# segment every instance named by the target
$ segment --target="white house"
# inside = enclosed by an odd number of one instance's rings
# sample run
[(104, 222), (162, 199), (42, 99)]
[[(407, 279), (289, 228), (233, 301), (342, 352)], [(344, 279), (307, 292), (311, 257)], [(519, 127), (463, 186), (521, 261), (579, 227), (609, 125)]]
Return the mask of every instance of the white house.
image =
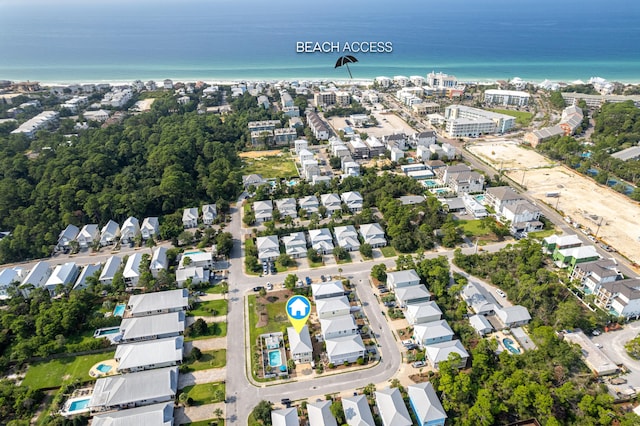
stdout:
[(430, 301), (431, 297), (431, 294), (424, 285), (420, 284), (416, 284), (418, 285), (413, 285), (395, 288), (395, 296), (398, 303), (401, 307), (406, 307), (410, 305), (410, 304), (426, 302)]
[(183, 311), (155, 315), (136, 317), (123, 318), (120, 325), (121, 343), (127, 343), (139, 341), (159, 339), (173, 337), (183, 334), (185, 327), (185, 313)]
[(19, 267), (15, 267), (3, 269), (0, 273), (0, 300), (9, 298), (7, 290), (13, 284), (19, 285), (25, 277), (26, 271)]
[(313, 361), (313, 349), (308, 327), (305, 325), (299, 334), (293, 327), (288, 327), (287, 330), (290, 351), (292, 359), (297, 363), (309, 363)]
[(493, 314), (496, 309), (496, 305), (488, 301), (483, 292), (477, 284), (470, 281), (463, 289), (461, 295), (462, 298), (466, 303), (476, 314), (485, 315)]
[(112, 282), (116, 273), (117, 273), (120, 268), (122, 261), (121, 257), (115, 256), (110, 256), (107, 260), (103, 269), (99, 277), (99, 283), (106, 285), (110, 285)]
[(469, 355), (460, 341), (456, 339), (425, 346), (427, 358), (437, 370), (439, 363), (448, 359), (451, 353), (457, 353), (461, 358), (460, 362), (456, 367), (462, 368), (466, 365)]
[(346, 421), (348, 426), (375, 426), (375, 422), (368, 403), (366, 395), (357, 395), (350, 397), (342, 398), (341, 400)]
[(391, 272), (387, 272), (387, 282), (388, 286), (392, 289), (409, 286), (412, 285), (416, 285), (420, 283), (420, 278), (414, 269), (406, 270)]
[(118, 364), (116, 368), (119, 373), (127, 373), (175, 366), (182, 363), (184, 336), (176, 336), (170, 338), (145, 341), (118, 345), (115, 354), (114, 359)]
[(510, 230), (514, 233), (519, 232), (529, 232), (539, 230), (544, 227), (543, 223), (539, 221), (541, 214), (541, 209), (530, 202), (526, 200), (520, 200), (518, 202), (504, 206), (502, 211), (504, 219), (511, 222)]
[(91, 426), (108, 426), (138, 424), (150, 424), (164, 426), (172, 426), (174, 423), (174, 401), (156, 404), (134, 408), (129, 408), (124, 410), (107, 412), (94, 415), (91, 422)]
[(120, 240), (122, 243), (126, 243), (133, 242), (136, 237), (140, 232), (139, 222), (137, 218), (133, 217), (128, 217), (125, 221), (121, 227)]
[(191, 279), (192, 284), (198, 284), (204, 282), (208, 282), (210, 277), (210, 271), (200, 266), (189, 266), (189, 267), (178, 269), (176, 271), (176, 281), (179, 287), (183, 287), (186, 282)]
[(386, 240), (384, 231), (378, 223), (360, 224), (359, 232), (362, 237), (365, 244), (369, 244), (373, 248), (382, 247), (387, 245), (387, 240)]
[(303, 197), (298, 200), (298, 202), (300, 209), (304, 209), (308, 217), (314, 213), (318, 213), (319, 202), (315, 195), (310, 196)]
[(442, 316), (442, 312), (435, 301), (424, 301), (426, 302), (413, 303), (408, 305), (405, 311), (405, 317), (410, 325), (414, 325), (426, 323), (439, 320)]
[(413, 339), (421, 346), (425, 346), (452, 340), (454, 335), (453, 331), (448, 324), (446, 320), (438, 320), (432, 322), (416, 324), (414, 328)]
[(47, 262), (41, 261), (36, 263), (26, 276), (22, 282), (20, 286), (23, 294), (27, 296), (29, 291), (29, 287), (32, 286), (36, 288), (40, 288), (44, 286), (52, 272), (51, 265)]
[(168, 270), (167, 248), (162, 246), (154, 248), (153, 254), (151, 258), (149, 267), (152, 274), (156, 279), (160, 271), (163, 270)]
[(311, 284), (312, 295), (313, 299), (317, 301), (317, 300), (344, 296), (344, 286), (340, 280), (336, 280), (327, 282), (315, 283)]
[(138, 252), (130, 255), (128, 258), (123, 271), (123, 276), (125, 283), (128, 287), (133, 287), (137, 286), (141, 273), (140, 269), (140, 265), (142, 258), (142, 254)]
[(68, 262), (64, 264), (56, 266), (44, 285), (51, 295), (55, 295), (55, 290), (58, 285), (67, 286), (75, 282), (78, 276), (79, 272), (78, 266), (73, 262)]
[(476, 331), (481, 337), (489, 333), (490, 333), (494, 330), (492, 325), (486, 318), (484, 315), (475, 315), (469, 317), (469, 323)]
[(496, 314), (502, 324), (506, 327), (516, 327), (528, 324), (531, 319), (531, 317), (526, 307), (519, 305), (515, 305), (513, 306), (500, 308), (496, 310)]
[(324, 319), (342, 316), (350, 314), (350, 309), (351, 309), (349, 301), (346, 296), (341, 296), (330, 298), (320, 299), (316, 301), (316, 308), (317, 314), (319, 319)]
[(292, 408), (288, 408), (276, 410), (271, 410), (271, 416), (272, 426), (300, 426), (297, 408), (293, 407)]
[(312, 152), (307, 149), (302, 149), (298, 152), (298, 156), (301, 164), (308, 160), (313, 160), (314, 156)]
[(270, 200), (264, 200), (260, 201), (253, 202), (253, 207), (255, 218), (256, 223), (262, 223), (267, 221), (271, 221), (273, 218), (273, 202)]
[(307, 407), (308, 414), (309, 426), (338, 426), (336, 419), (332, 414), (331, 409), (332, 401), (326, 400), (308, 404)]
[(201, 267), (205, 269), (210, 269), (213, 265), (213, 256), (211, 252), (197, 251), (199, 252), (191, 252), (182, 255), (179, 262), (178, 269), (181, 269), (185, 267), (184, 263), (186, 258), (189, 258), (190, 262), (187, 266)]
[(444, 426), (447, 418), (448, 417), (439, 399), (433, 386), (430, 382), (424, 382), (407, 386), (407, 392), (409, 396), (410, 405), (418, 421), (419, 426)]
[(294, 149), (295, 153), (299, 155), (302, 150), (307, 150), (308, 148), (308, 141), (303, 139), (299, 139), (294, 141)]
[(339, 337), (357, 334), (358, 332), (358, 328), (352, 315), (343, 315), (324, 319), (320, 319), (320, 324), (323, 338), (326, 340)]
[(101, 230), (100, 239), (100, 245), (105, 246), (110, 245), (115, 243), (120, 234), (120, 227), (118, 223), (110, 219), (103, 227)]
[(359, 192), (355, 191), (348, 191), (350, 192), (345, 192), (341, 194), (341, 199), (347, 206), (352, 213), (356, 213), (361, 211), (363, 207), (363, 197)]
[(256, 247), (258, 251), (258, 259), (261, 261), (275, 261), (278, 256), (280, 255), (278, 238), (275, 234), (270, 236), (262, 237), (256, 237)]
[(284, 219), (286, 217), (297, 218), (297, 209), (296, 202), (294, 198), (286, 198), (282, 199), (275, 200), (276, 207), (280, 215), (280, 218)]
[(56, 247), (57, 250), (64, 250), (68, 248), (71, 241), (75, 240), (79, 232), (79, 228), (74, 225), (69, 224), (64, 230), (60, 232), (58, 240)]
[(498, 214), (502, 214), (503, 208), (507, 205), (516, 203), (525, 199), (509, 186), (502, 186), (500, 187), (490, 187), (485, 190), (485, 194), (484, 202), (495, 210)]
[(203, 223), (207, 225), (212, 225), (217, 216), (217, 208), (216, 204), (207, 204), (202, 206), (202, 215)]
[(184, 229), (196, 228), (198, 223), (198, 207), (188, 208), (184, 209), (182, 219)]
[(412, 426), (413, 424), (409, 413), (398, 388), (388, 388), (375, 392), (376, 405), (378, 409), (382, 422), (383, 426)]
[(327, 355), (329, 362), (336, 365), (346, 363), (344, 362), (352, 363), (356, 362), (359, 358), (364, 357), (365, 349), (361, 336), (357, 334), (329, 339), (325, 341)]
[(332, 235), (328, 228), (322, 228), (320, 229), (313, 229), (308, 231), (309, 237), (310, 242), (313, 249), (322, 254), (331, 254), (334, 248)]
[(336, 244), (347, 251), (356, 251), (360, 248), (360, 243), (358, 237), (358, 233), (353, 225), (349, 225), (345, 226), (339, 226), (334, 228), (335, 240)]
[(285, 253), (293, 258), (301, 258), (307, 256), (307, 244), (305, 236), (303, 232), (295, 232), (280, 238), (285, 247)]
[(82, 227), (76, 238), (80, 248), (86, 248), (91, 246), (94, 242), (99, 240), (100, 236), (100, 232), (99, 228), (97, 224), (87, 224)]
[(155, 237), (159, 234), (159, 222), (157, 217), (148, 217), (143, 220), (140, 230), (143, 240), (146, 240), (150, 238)]
[(73, 290), (77, 290), (86, 289), (88, 286), (87, 281), (86, 281), (88, 277), (94, 276), (94, 274), (100, 271), (102, 267), (102, 263), (97, 263), (95, 264), (89, 264), (84, 267), (80, 273), (73, 287)]
[(320, 199), (321, 203), (326, 209), (326, 215), (327, 217), (331, 216), (334, 212), (341, 210), (341, 198), (336, 194), (331, 193), (329, 194), (321, 194)]

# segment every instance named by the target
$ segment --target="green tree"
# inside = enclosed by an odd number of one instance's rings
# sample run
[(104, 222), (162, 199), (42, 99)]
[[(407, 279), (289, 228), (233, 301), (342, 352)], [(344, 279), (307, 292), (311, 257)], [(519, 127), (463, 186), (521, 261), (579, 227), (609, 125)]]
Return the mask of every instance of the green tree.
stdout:
[(371, 270), (371, 276), (379, 281), (383, 283), (386, 283), (387, 275), (386, 270), (386, 266), (383, 262), (378, 264), (374, 265)]
[(359, 250), (362, 256), (366, 257), (367, 258), (371, 258), (373, 257), (373, 253), (371, 245), (367, 243), (363, 243), (365, 244), (361, 244)]
[(253, 417), (258, 421), (262, 422), (262, 424), (267, 426), (271, 425), (271, 412), (272, 406), (271, 402), (265, 400), (261, 400), (258, 404), (253, 410), (252, 413)]
[(288, 274), (284, 281), (284, 285), (286, 289), (293, 290), (296, 286), (296, 284), (298, 280), (298, 276), (294, 274)]

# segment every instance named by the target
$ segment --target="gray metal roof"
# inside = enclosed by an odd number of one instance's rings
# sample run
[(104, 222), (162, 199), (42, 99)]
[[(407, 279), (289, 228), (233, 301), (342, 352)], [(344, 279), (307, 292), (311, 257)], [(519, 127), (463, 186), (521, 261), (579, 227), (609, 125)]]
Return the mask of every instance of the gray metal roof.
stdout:
[(184, 312), (173, 312), (165, 314), (141, 317), (129, 318), (123, 319), (120, 325), (120, 329), (123, 335), (122, 340), (126, 341), (128, 340), (152, 338), (159, 335), (178, 334), (182, 333), (185, 328), (185, 319)]
[(127, 306), (132, 316), (138, 316), (156, 313), (160, 311), (171, 310), (180, 310), (185, 309), (189, 306), (188, 297), (188, 289), (178, 289), (174, 290), (148, 293), (137, 295), (132, 295), (129, 299)]
[(362, 395), (358, 395), (353, 397), (343, 398), (341, 400), (346, 421), (349, 426), (375, 426), (375, 423), (366, 396)]
[(407, 408), (403, 400), (400, 392), (398, 388), (388, 388), (375, 392), (376, 402), (384, 426), (412, 426), (412, 422)]
[(308, 404), (307, 406), (309, 425), (312, 426), (338, 426), (335, 418), (331, 412), (330, 408), (332, 403), (331, 401), (326, 400), (322, 401)]
[(91, 426), (127, 426), (131, 425), (142, 426), (172, 426), (174, 423), (174, 402), (170, 402), (157, 404), (111, 412), (103, 414), (97, 414), (92, 418)]
[(130, 343), (126, 343), (118, 345), (114, 357), (118, 363), (117, 371), (129, 370), (143, 368), (154, 365), (161, 365), (173, 362), (180, 363), (183, 358), (183, 348), (184, 338), (180, 336), (170, 338), (150, 340), (141, 342)]
[(290, 350), (292, 354), (299, 354), (312, 352), (313, 349), (308, 327), (305, 325), (299, 334), (293, 327), (287, 327), (287, 332), (289, 340)]
[(430, 382), (426, 382), (408, 386), (407, 391), (411, 401), (411, 405), (421, 425), (422, 424), (430, 424), (430, 422), (447, 419), (447, 415), (438, 398), (433, 386)]

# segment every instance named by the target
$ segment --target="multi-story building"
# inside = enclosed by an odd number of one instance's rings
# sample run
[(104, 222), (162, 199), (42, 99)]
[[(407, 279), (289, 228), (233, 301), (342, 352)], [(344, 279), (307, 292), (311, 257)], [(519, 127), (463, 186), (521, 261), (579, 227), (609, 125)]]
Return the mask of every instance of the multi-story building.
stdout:
[(491, 105), (516, 106), (527, 106), (530, 100), (530, 94), (525, 92), (509, 90), (490, 89), (485, 91), (484, 98), (484, 102)]
[(33, 138), (38, 130), (44, 129), (55, 124), (59, 117), (59, 113), (55, 111), (45, 111), (28, 120), (22, 124), (17, 128), (10, 133), (15, 134), (25, 134), (29, 138)]
[(316, 106), (326, 106), (335, 105), (337, 102), (337, 96), (335, 91), (321, 91), (323, 92), (318, 92), (314, 94), (314, 100)]
[(451, 105), (445, 109), (446, 131), (450, 137), (477, 137), (485, 134), (504, 133), (511, 129), (515, 126), (515, 117), (460, 105)]
[(321, 140), (327, 140), (331, 136), (331, 132), (328, 126), (318, 115), (318, 114), (312, 111), (308, 111), (306, 115), (308, 125), (312, 131), (316, 139)]
[(436, 73), (432, 72), (427, 75), (426, 84), (434, 88), (445, 88), (456, 87), (458, 84), (457, 78), (454, 76), (445, 74), (441, 72)]

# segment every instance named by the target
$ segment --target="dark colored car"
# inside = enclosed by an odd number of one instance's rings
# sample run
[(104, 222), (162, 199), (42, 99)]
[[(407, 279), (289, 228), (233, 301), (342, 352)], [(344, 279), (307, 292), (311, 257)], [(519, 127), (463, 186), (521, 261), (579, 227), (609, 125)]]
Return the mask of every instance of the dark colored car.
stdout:
[(256, 292), (258, 292), (264, 289), (264, 287), (262, 286), (255, 286), (257, 287), (253, 287), (253, 291)]

